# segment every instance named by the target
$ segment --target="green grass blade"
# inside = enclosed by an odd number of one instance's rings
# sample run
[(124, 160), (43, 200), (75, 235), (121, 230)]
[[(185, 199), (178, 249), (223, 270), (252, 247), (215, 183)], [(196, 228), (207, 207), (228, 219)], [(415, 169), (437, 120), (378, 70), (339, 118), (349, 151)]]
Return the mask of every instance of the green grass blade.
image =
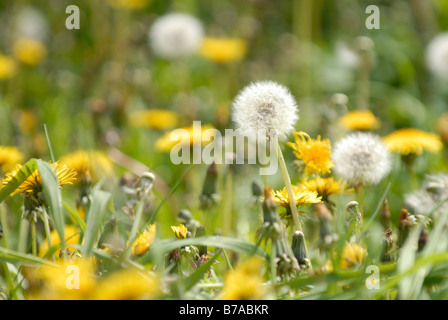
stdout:
[(86, 229), (86, 224), (84, 220), (81, 217), (76, 210), (72, 208), (65, 202), (63, 202), (63, 205), (64, 207), (74, 219), (78, 224), (83, 232), (84, 234)]

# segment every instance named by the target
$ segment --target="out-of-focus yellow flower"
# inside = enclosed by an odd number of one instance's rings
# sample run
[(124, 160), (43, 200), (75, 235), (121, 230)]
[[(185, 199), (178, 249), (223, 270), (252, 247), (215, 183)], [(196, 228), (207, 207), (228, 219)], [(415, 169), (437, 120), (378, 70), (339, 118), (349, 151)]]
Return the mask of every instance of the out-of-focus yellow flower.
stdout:
[(340, 120), (343, 127), (350, 130), (369, 130), (378, 129), (380, 126), (380, 122), (370, 110), (356, 110), (347, 113)]
[(187, 236), (187, 231), (188, 231), (184, 224), (182, 224), (178, 226), (171, 226), (171, 228), (175, 234), (178, 239), (185, 239)]
[[(322, 202), (322, 197), (319, 196), (317, 192), (313, 191), (309, 191), (297, 186), (293, 185), (292, 187), (293, 189), (296, 206), (318, 203)], [(272, 191), (273, 200), (279, 205), (288, 209), (290, 208), (290, 201), (288, 193), (286, 188), (279, 191)]]
[(254, 300), (263, 298), (267, 291), (266, 287), (263, 286), (262, 268), (264, 263), (262, 259), (255, 257), (251, 257), (238, 265), (233, 271), (229, 271), (224, 277), (224, 286), (222, 292), (221, 299), (226, 300)]
[(11, 78), (15, 74), (16, 70), (16, 64), (13, 58), (8, 56), (5, 56), (0, 54), (0, 80), (3, 80)]
[(319, 172), (323, 174), (327, 173), (334, 165), (331, 159), (331, 147), (330, 140), (326, 139), (322, 140), (320, 136), (316, 139), (312, 139), (307, 133), (294, 131), (295, 143), (288, 142), (288, 144), (294, 151), (295, 156), (305, 164), (305, 171), (307, 174), (311, 174)]
[(13, 50), (14, 56), (20, 61), (26, 64), (33, 66), (37, 65), (43, 61), (47, 55), (47, 50), (44, 44), (36, 40), (28, 38), (20, 38), (14, 43)]
[(139, 10), (144, 8), (149, 4), (150, 0), (109, 0), (110, 5), (115, 8), (119, 9), (134, 10)]
[(129, 116), (129, 122), (131, 126), (138, 127), (147, 127), (159, 130), (173, 128), (177, 126), (179, 121), (179, 115), (172, 111), (168, 110), (152, 109), (147, 110), (137, 111), (132, 112)]
[(358, 266), (363, 263), (363, 262), (367, 256), (367, 251), (361, 245), (353, 243), (353, 244), (346, 243), (344, 247), (341, 255), (340, 266), (342, 269), (346, 269), (350, 268), (354, 266)]
[(18, 127), (21, 133), (27, 135), (25, 134), (29, 134), (34, 131), (38, 122), (38, 120), (35, 113), (31, 110), (26, 109), (28, 110), (22, 110), (19, 112), (18, 121)]
[[(65, 242), (65, 246), (71, 251), (75, 251), (75, 248), (68, 246), (71, 244), (79, 244), (80, 236), (80, 231), (77, 227), (70, 225), (66, 225), (64, 229)], [(45, 256), (50, 248), (49, 248), (47, 239), (45, 239), (39, 247), (39, 256), (41, 257)], [(53, 230), (50, 234), (50, 238), (51, 240), (52, 246), (61, 244), (61, 240), (57, 231)], [(60, 250), (59, 248), (55, 253), (56, 256), (59, 256)]]
[(247, 44), (245, 40), (238, 38), (222, 38), (206, 37), (203, 41), (202, 46), (200, 50), (200, 55), (206, 59), (219, 63), (228, 63), (238, 61), (242, 59), (245, 55), (247, 51)]
[(439, 136), (433, 133), (422, 131), (418, 129), (412, 128), (406, 128), (397, 130), (382, 139), (389, 151), (400, 153), (401, 155), (405, 156), (414, 154), (415, 155), (421, 155), (424, 150), (435, 153), (441, 150), (443, 146), (442, 142)]
[(196, 132), (193, 127), (195, 126), (180, 128), (184, 130), (177, 132), (177, 139), (171, 141), (171, 136), (176, 129), (173, 131), (168, 132), (156, 141), (155, 146), (155, 150), (165, 152), (170, 152), (173, 147), (179, 143), (189, 144), (191, 146), (195, 144), (208, 144), (212, 139), (213, 135), (206, 132), (209, 129), (213, 129), (212, 125), (204, 125), (206, 126), (201, 126), (201, 130)]
[(79, 181), (89, 181), (93, 180), (95, 181), (103, 177), (110, 175), (113, 171), (113, 163), (105, 153), (100, 151), (94, 150), (78, 150), (61, 158), (60, 161), (62, 163), (76, 171)]
[(137, 270), (133, 269), (124, 269), (115, 272), (100, 281), (92, 297), (93, 300), (129, 300), (152, 299), (156, 299), (161, 291), (159, 281), (157, 277), (149, 272), (144, 274)]
[[(42, 191), (42, 180), (37, 169), (10, 195), (13, 196), (19, 194), (24, 194), (29, 197), (37, 194)], [(53, 163), (50, 163), (57, 176), (60, 186), (65, 185), (72, 185), (76, 180), (76, 172), (72, 169), (61, 163), (57, 162)], [(5, 178), (2, 182), (3, 187), (11, 181), (21, 168), (21, 165), (17, 165), (14, 170), (6, 174)]]
[(437, 119), (437, 125), (436, 123), (437, 130), (441, 138), (441, 139), (445, 145), (448, 145), (448, 112), (446, 113), (445, 113)]
[(332, 194), (338, 194), (348, 192), (352, 192), (353, 190), (347, 188), (347, 183), (341, 179), (336, 182), (333, 177), (326, 178), (322, 178), (318, 176), (313, 179), (308, 181), (304, 181), (301, 186), (305, 190), (312, 192), (316, 192), (322, 199), (326, 199)]
[(21, 164), (24, 160), (24, 156), (16, 147), (8, 146), (0, 146), (0, 171), (4, 173), (14, 169), (16, 166)]
[(94, 266), (90, 260), (85, 259), (74, 260), (70, 259), (62, 262), (59, 267), (41, 267), (34, 272), (31, 277), (32, 282), (41, 282), (41, 286), (32, 289), (29, 294), (28, 298), (32, 300), (79, 300), (89, 299), (96, 286), (96, 280), (93, 274), (94, 270)]
[(156, 223), (149, 225), (139, 236), (134, 242), (132, 246), (132, 253), (135, 255), (141, 255), (147, 252), (150, 248), (155, 237), (156, 233)]

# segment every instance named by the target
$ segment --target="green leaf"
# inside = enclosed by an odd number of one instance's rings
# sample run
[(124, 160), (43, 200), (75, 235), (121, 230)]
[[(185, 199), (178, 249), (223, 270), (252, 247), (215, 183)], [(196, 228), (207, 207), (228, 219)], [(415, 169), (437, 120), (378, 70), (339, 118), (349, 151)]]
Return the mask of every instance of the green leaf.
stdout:
[(28, 254), (23, 253), (16, 251), (0, 247), (0, 260), (4, 261), (21, 262), (25, 264), (32, 265), (39, 264), (37, 265), (56, 266), (54, 263), (45, 259)]
[(76, 210), (72, 208), (65, 202), (63, 202), (63, 205), (65, 208), (70, 214), (78, 224), (84, 233), (85, 233), (86, 228), (86, 224), (85, 222), (80, 216)]
[(82, 255), (86, 257), (90, 256), (92, 252), (95, 242), (98, 237), (101, 224), (108, 210), (108, 204), (111, 199), (111, 194), (100, 190), (95, 190), (92, 194), (92, 198), (88, 209), (86, 213), (87, 219), (85, 234), (84, 239), (84, 244), (82, 250)]
[(229, 249), (234, 251), (251, 255), (256, 253), (266, 258), (270, 257), (265, 251), (251, 243), (237, 239), (219, 236), (211, 236), (209, 237), (204, 237), (181, 239), (170, 239), (155, 241), (148, 253), (143, 256), (141, 263), (143, 264), (149, 261), (153, 257), (161, 257), (165, 254), (177, 248), (188, 246), (205, 246)]
[(208, 271), (219, 255), (220, 255), (221, 251), (220, 249), (219, 251), (215, 253), (213, 257), (209, 259), (206, 263), (202, 265), (198, 268), (190, 275), (181, 281), (180, 286), (186, 291), (193, 287), (196, 283), (202, 279), (204, 274)]

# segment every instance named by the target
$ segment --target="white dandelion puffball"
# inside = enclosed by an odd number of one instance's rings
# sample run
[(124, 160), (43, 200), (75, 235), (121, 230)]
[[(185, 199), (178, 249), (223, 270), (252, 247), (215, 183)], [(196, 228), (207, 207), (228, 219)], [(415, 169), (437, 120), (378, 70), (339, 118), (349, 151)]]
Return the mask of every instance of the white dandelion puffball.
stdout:
[(190, 15), (182, 13), (170, 13), (159, 18), (154, 22), (149, 32), (149, 37), (150, 43), (155, 53), (158, 55), (168, 59), (175, 59), (192, 55), (198, 51), (202, 42), (204, 35), (203, 27), (200, 21), (196, 18)]
[(287, 88), (284, 86), (272, 81), (261, 81), (246, 86), (236, 97), (233, 103), (233, 107), (232, 118), (240, 132), (244, 134), (256, 134), (260, 130), (264, 130), (267, 134), (271, 134), (273, 130), (278, 137), (282, 138), (291, 133), (298, 118), (298, 109), (295, 99)]
[(379, 136), (374, 135), (370, 133), (365, 133), (357, 132), (349, 135), (343, 138), (335, 144), (333, 154), (334, 168), (335, 172), (343, 178), (355, 184), (376, 184), (382, 180), (391, 170), (391, 159), (390, 154)]
[(428, 69), (436, 76), (444, 79), (448, 79), (448, 32), (445, 32), (438, 35), (431, 40), (426, 49), (426, 64)]

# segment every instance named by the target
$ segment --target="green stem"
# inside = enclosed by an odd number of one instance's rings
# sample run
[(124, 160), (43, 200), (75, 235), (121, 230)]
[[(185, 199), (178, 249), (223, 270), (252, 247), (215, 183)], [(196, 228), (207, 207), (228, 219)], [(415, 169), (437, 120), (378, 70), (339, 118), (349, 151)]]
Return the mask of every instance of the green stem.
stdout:
[(276, 250), (275, 245), (272, 241), (271, 243), (271, 251), (270, 260), (271, 276), (271, 280), (273, 285), (275, 285), (277, 282), (277, 276), (275, 259), (276, 257)]
[[(277, 137), (273, 137), (277, 152), (280, 167), (283, 175), (285, 186), (287, 190), (291, 212), (296, 230), (303, 232), (302, 228), (302, 224), (295, 202), (295, 198), (294, 193), (292, 187), (291, 180), (287, 168), (281, 148), (278, 142)], [(310, 263), (310, 267), (308, 270), (308, 274), (311, 274), (313, 270), (310, 257), (309, 256), (308, 251), (305, 240), (305, 249), (306, 255)]]
[(130, 257), (132, 246), (137, 234), (137, 231), (141, 222), (143, 213), (144, 201), (142, 200), (137, 203), (136, 208), (136, 213), (134, 221), (131, 230), (128, 240), (128, 245), (126, 249), (121, 258), (121, 262)]
[(49, 220), (48, 216), (44, 207), (43, 208), (42, 215), (42, 219), (44, 224), (44, 228), (48, 244), (48, 245), (49, 250), (52, 246), (51, 233), (50, 229)]
[(37, 256), (37, 246), (36, 229), (36, 222), (34, 218), (35, 217), (32, 217), (31, 224), (31, 231), (32, 249), (32, 254), (35, 256)]
[(18, 251), (24, 253), (26, 252), (27, 243), (27, 239), (29, 224), (28, 220), (23, 218), (21, 219), (19, 235)]
[(232, 195), (233, 187), (233, 175), (232, 168), (229, 168), (229, 169), (226, 176), (226, 188), (225, 186), (226, 194), (223, 212), (224, 215), (223, 220), (224, 218), (223, 225), (223, 234), (227, 237), (230, 233), (231, 228), (232, 224), (232, 199), (233, 193)]
[(5, 248), (9, 248), (9, 233), (7, 217), (6, 209), (4, 204), (3, 202), (0, 206), (0, 223), (3, 227), (3, 245)]
[(233, 271), (233, 268), (230, 261), (225, 249), (222, 250), (227, 264), (229, 270), (232, 271)]

